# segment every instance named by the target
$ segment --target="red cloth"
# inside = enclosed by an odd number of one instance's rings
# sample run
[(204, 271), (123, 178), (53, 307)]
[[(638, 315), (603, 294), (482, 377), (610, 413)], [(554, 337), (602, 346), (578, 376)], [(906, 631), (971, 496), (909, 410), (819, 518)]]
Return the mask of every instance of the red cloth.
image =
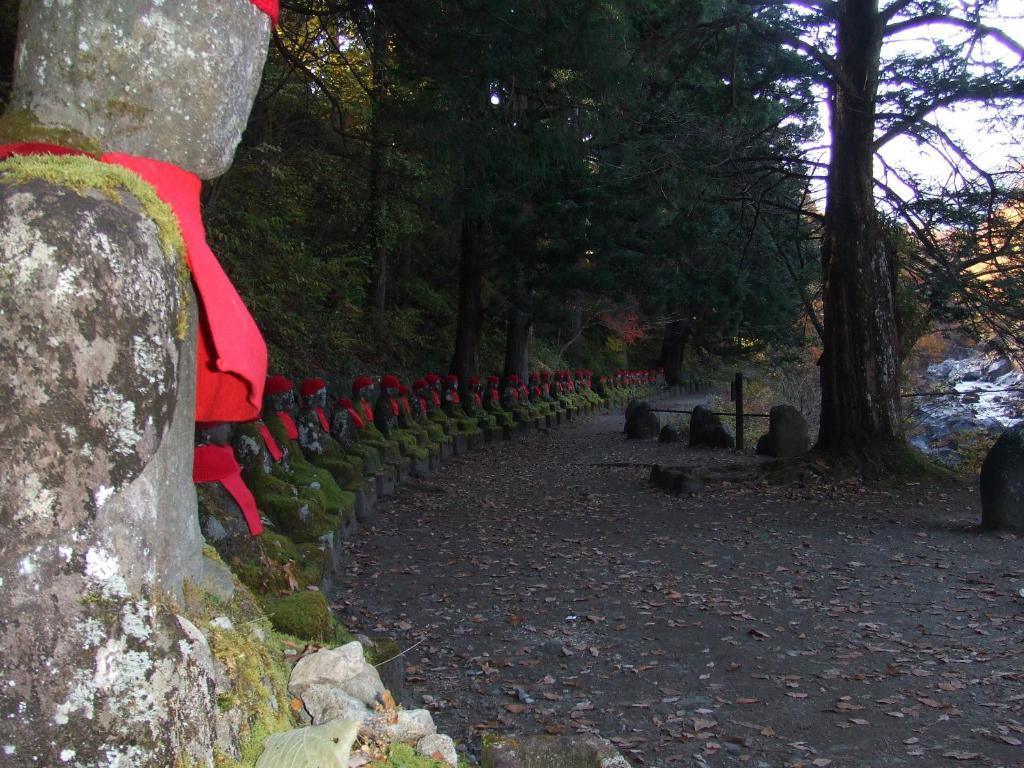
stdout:
[[(208, 245), (201, 217), (199, 199), (202, 184), (198, 177), (176, 166), (151, 159), (107, 152), (98, 159), (102, 162), (121, 166), (139, 175), (172, 210), (177, 217), (199, 302), (196, 413), (196, 421), (249, 421), (259, 416), (267, 363), (265, 343), (250, 314)], [(44, 154), (61, 155), (89, 155), (84, 151), (41, 143), (22, 143), (0, 146), (0, 160), (16, 155)]]
[(330, 433), (330, 427), (327, 419), (324, 412), (323, 408), (318, 407), (315, 409), (321, 428), (326, 432)]
[(371, 378), (366, 376), (361, 376), (354, 379), (352, 387), (353, 395), (357, 397), (360, 390), (372, 386), (373, 382)]
[(350, 399), (348, 398), (341, 398), (336, 402), (336, 407), (347, 410), (357, 429), (362, 429), (366, 426), (360, 414), (355, 409)]
[(260, 423), (258, 428), (268, 451), (274, 461), (279, 462), (283, 457), (283, 453), (266, 424)]
[(293, 389), (293, 383), (287, 377), (280, 375), (274, 375), (267, 378), (265, 385), (265, 394), (270, 395), (275, 395), (287, 392)]
[(450, 399), (452, 403), (457, 405), (461, 403), (461, 399), (458, 393), (454, 390), (450, 392)]
[(427, 402), (425, 398), (419, 396), (420, 406), (423, 413), (426, 413), (427, 409)]
[(200, 207), (201, 182), (198, 177), (176, 166), (147, 158), (106, 152), (100, 159), (105, 162), (122, 166), (138, 174), (175, 213), (180, 227), (199, 303), (196, 415), (198, 421), (249, 421), (259, 416), (267, 369), (267, 352), (265, 342), (251, 315), (207, 243)]
[(476, 406), (482, 408), (483, 404), (482, 403), (482, 398), (479, 392), (474, 391), (472, 394), (473, 401)]
[(212, 445), (195, 446), (193, 468), (193, 481), (199, 483), (220, 482), (239, 506), (252, 535), (259, 535), (264, 530), (253, 495), (241, 478), (241, 469), (230, 446)]
[(389, 398), (388, 401), (390, 405), (393, 415), (397, 416), (400, 414), (400, 410), (398, 402), (396, 398)]
[(367, 400), (360, 400), (359, 405), (362, 411), (366, 424), (373, 424), (373, 413), (372, 409), (369, 404)]
[(90, 156), (88, 152), (81, 150), (46, 143), (24, 142), (4, 145), (0, 145), (0, 160), (6, 159), (13, 156), (26, 156), (43, 154), (60, 155)]
[(435, 406), (441, 406), (441, 400), (439, 394), (435, 391), (431, 390), (431, 395)]
[(300, 386), (300, 392), (303, 397), (308, 397), (315, 394), (321, 390), (326, 388), (326, 383), (323, 379), (317, 378), (311, 378), (303, 381)]
[(489, 396), (492, 401), (496, 402), (500, 402), (500, 395), (499, 391), (496, 387), (492, 387), (489, 392)]
[(261, 11), (267, 15), (270, 19), (272, 26), (277, 26), (279, 18), (279, 0), (251, 0), (252, 3)]
[(285, 427), (287, 438), (295, 441), (298, 437), (298, 432), (296, 424), (290, 414), (284, 411), (279, 411), (275, 413)]

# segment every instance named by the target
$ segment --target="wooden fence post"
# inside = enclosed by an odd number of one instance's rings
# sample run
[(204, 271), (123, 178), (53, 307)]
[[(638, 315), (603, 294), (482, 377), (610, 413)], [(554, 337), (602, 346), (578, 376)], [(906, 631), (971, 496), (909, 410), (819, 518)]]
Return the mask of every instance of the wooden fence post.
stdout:
[(744, 381), (742, 372), (735, 373), (734, 388), (734, 395), (736, 415), (736, 450), (743, 450), (744, 446), (744, 416), (743, 385)]

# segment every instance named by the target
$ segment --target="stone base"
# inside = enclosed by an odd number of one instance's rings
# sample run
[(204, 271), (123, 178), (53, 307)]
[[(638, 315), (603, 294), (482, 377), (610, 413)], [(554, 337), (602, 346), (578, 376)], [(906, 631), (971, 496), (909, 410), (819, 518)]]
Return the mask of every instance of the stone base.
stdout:
[(430, 458), (424, 459), (414, 458), (416, 459), (411, 459), (410, 472), (411, 476), (417, 478), (425, 478), (431, 476), (433, 472), (430, 465)]
[(468, 441), (466, 435), (460, 433), (453, 436), (452, 442), (454, 455), (461, 455), (467, 453), (468, 449)]
[(507, 441), (511, 439), (514, 428), (506, 427), (501, 427), (502, 435), (502, 440)]
[(483, 429), (484, 441), (486, 443), (492, 443), (501, 439), (502, 435), (502, 431), (500, 427), (487, 427)]
[(408, 459), (404, 458), (402, 459), (389, 462), (396, 472), (396, 480), (397, 484), (404, 482), (410, 478), (410, 463)]
[(468, 434), (467, 439), (469, 449), (476, 449), (483, 445), (485, 439), (484, 434), (480, 429), (478, 431)]
[(375, 484), (367, 484), (366, 489), (356, 492), (355, 514), (357, 522), (364, 524), (373, 520), (376, 515), (376, 505), (377, 497)]
[(390, 496), (395, 492), (397, 485), (397, 473), (393, 466), (387, 465), (371, 477), (375, 485), (377, 499), (381, 499)]

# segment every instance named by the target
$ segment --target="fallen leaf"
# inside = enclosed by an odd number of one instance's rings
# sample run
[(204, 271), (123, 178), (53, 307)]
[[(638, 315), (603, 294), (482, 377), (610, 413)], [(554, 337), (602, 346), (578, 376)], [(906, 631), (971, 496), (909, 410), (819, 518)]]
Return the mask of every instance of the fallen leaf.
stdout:
[(977, 759), (980, 755), (977, 753), (957, 751), (951, 751), (949, 752), (943, 753), (943, 757), (951, 758), (951, 759), (959, 761), (968, 761)]
[(505, 704), (504, 707), (506, 710), (514, 714), (520, 714), (525, 711), (525, 707), (523, 704), (513, 703)]

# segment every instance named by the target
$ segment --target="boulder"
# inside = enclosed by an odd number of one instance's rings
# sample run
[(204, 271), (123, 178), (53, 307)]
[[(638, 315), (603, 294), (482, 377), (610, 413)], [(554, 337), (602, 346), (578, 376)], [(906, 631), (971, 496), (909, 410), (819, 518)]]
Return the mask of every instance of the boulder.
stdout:
[(608, 741), (592, 735), (568, 737), (535, 736), (499, 737), (486, 740), (483, 747), (481, 763), (482, 768), (629, 768), (629, 764)]
[(704, 480), (702, 476), (695, 474), (689, 469), (685, 467), (662, 467), (656, 464), (651, 471), (650, 480), (655, 486), (672, 493), (681, 494), (695, 494), (701, 492), (704, 487)]
[(704, 446), (720, 448), (735, 448), (735, 438), (730, 428), (723, 424), (718, 416), (702, 406), (696, 406), (693, 410), (690, 423), (689, 442), (690, 447)]
[(454, 742), (448, 735), (434, 734), (423, 737), (416, 745), (416, 751), (423, 756), (436, 759), (439, 755), (441, 760), (453, 768), (457, 768), (458, 762), (458, 756)]
[(338, 688), (322, 684), (314, 684), (307, 687), (302, 694), (301, 699), (305, 709), (312, 719), (312, 723), (316, 725), (335, 720), (347, 720), (362, 723), (371, 713), (367, 706), (360, 700), (347, 694)]
[(658, 436), (659, 443), (676, 443), (681, 442), (683, 438), (683, 434), (677, 427), (670, 425), (666, 425), (661, 430)]
[(628, 439), (653, 439), (658, 437), (661, 430), (661, 424), (658, 415), (651, 410), (651, 406), (645, 402), (640, 402), (634, 407), (627, 417), (626, 422), (626, 433)]
[(982, 465), (980, 477), (980, 487), (982, 511), (982, 527), (990, 529), (1024, 531), (1024, 424), (1020, 424), (1004, 432), (989, 451)]
[(354, 641), (333, 649), (323, 649), (300, 659), (293, 669), (289, 682), (289, 691), (295, 696), (302, 698), (303, 694), (310, 686), (320, 684), (345, 690), (345, 683), (370, 670), (376, 675), (376, 670), (365, 661), (362, 646), (359, 642)]
[(792, 457), (802, 455), (808, 451), (810, 444), (807, 420), (799, 410), (789, 405), (781, 405), (771, 408), (769, 415), (769, 431), (757, 443), (756, 450), (759, 454), (775, 457)]

